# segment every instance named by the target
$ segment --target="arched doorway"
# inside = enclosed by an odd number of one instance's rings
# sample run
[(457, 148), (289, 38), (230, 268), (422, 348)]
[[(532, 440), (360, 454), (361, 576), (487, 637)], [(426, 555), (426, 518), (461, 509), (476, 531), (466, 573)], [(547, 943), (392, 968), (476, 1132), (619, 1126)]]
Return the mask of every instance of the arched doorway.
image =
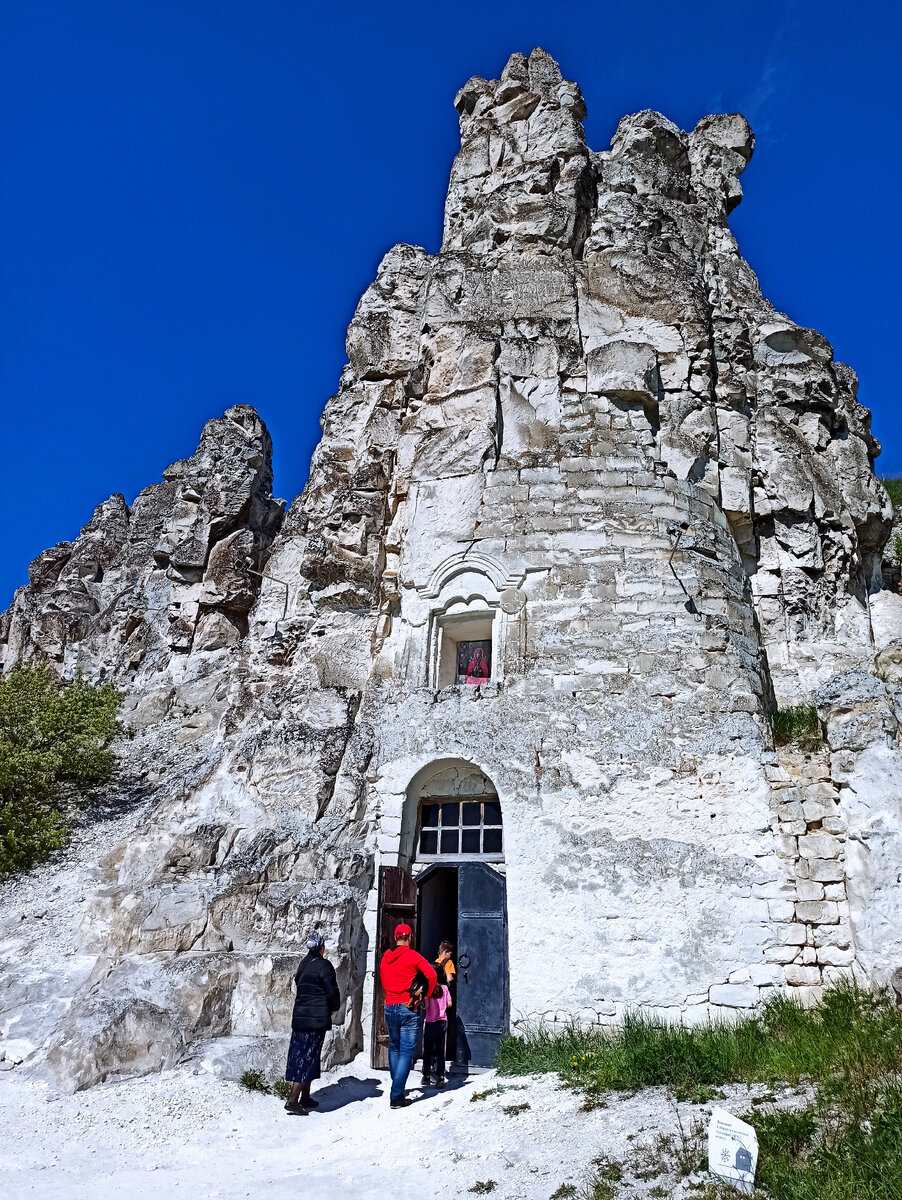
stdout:
[[(453, 1018), (449, 1021), (448, 1056), (459, 1069), (493, 1065), (500, 1040), (509, 1030), (509, 1003), (506, 886), (501, 802), (491, 781), (480, 769), (467, 762), (446, 760), (420, 772), (409, 789), (401, 858), (409, 865), (381, 868), (379, 905), (379, 955), (392, 945), (391, 933), (400, 919), (413, 924), (416, 949), (432, 962), (441, 941), (450, 941), (454, 948)], [(383, 1006), (377, 971), (373, 1066), (387, 1066), (387, 1041), (382, 1013)]]

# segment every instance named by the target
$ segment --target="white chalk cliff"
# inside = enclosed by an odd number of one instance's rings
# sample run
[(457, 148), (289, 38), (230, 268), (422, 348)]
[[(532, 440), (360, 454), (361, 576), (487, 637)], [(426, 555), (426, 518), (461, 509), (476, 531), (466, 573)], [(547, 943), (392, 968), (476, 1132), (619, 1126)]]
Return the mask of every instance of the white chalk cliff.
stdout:
[[(270, 437), (254, 410), (240, 405), (206, 426), (198, 451), (128, 505), (114, 495), (78, 536), (40, 555), (0, 627), (5, 663), (40, 660), (115, 682), (126, 692), (120, 774), (109, 796), (137, 813), (127, 837), (97, 865), (79, 910), (78, 970), (29, 959), (32, 918), (5, 887), (0, 1027), (30, 1066), (73, 1088), (233, 1047), (237, 1061), (284, 1050), (294, 966), (310, 925), (324, 929), (345, 1000), (330, 1053), (347, 1059), (371, 1039), (378, 868), (415, 862), (420, 797), (477, 795), (490, 784), (503, 807), (510, 1016), (605, 1022), (638, 1005), (682, 1021), (753, 1005), (779, 987), (809, 999), (844, 974), (883, 983), (902, 962), (902, 598), (885, 587), (881, 563), (893, 513), (872, 466), (879, 451), (853, 375), (818, 332), (798, 326), (767, 303), (727, 224), (754, 141), (741, 115), (707, 116), (688, 134), (654, 111), (623, 117), (608, 151), (587, 148), (582, 95), (544, 51), (512, 56), (499, 80), (471, 79), (456, 96), (462, 142), (452, 170), (440, 253), (401, 244), (388, 251), (347, 332), (348, 365), (326, 409), (307, 487), (285, 513), (271, 495)], [(826, 737), (821, 751), (774, 750), (770, 719), (775, 707), (814, 702)], [(483, 685), (461, 684), (445, 656), (463, 634), (491, 643), (491, 675)]]

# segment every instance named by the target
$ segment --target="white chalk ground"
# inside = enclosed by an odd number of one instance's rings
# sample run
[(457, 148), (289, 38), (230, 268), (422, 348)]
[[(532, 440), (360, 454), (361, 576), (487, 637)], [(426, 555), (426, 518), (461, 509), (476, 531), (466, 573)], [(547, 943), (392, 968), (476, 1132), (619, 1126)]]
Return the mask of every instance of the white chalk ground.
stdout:
[[(687, 1181), (680, 1181), (676, 1164), (694, 1121), (705, 1127), (710, 1106), (676, 1105), (663, 1089), (608, 1096), (605, 1107), (584, 1112), (580, 1095), (563, 1087), (555, 1075), (499, 1080), (492, 1072), (452, 1082), (446, 1091), (422, 1093), (411, 1074), (412, 1107), (389, 1111), (387, 1074), (370, 1071), (363, 1058), (325, 1075), (314, 1088), (323, 1106), (306, 1117), (288, 1117), (276, 1097), (250, 1093), (191, 1062), (177, 1070), (105, 1085), (74, 1095), (59, 1095), (28, 1076), (28, 1056), (43, 1039), (93, 965), (93, 957), (78, 953), (78, 931), (103, 855), (128, 836), (143, 810), (105, 814), (79, 828), (68, 849), (34, 870), (0, 886), (0, 1199), (40, 1198), (46, 1200), (198, 1200), (252, 1197), (281, 1200), (403, 1200), (468, 1196), (476, 1184), (494, 1181), (494, 1200), (548, 1200), (565, 1184), (581, 1190), (599, 1156), (624, 1164), (616, 1189), (619, 1198), (687, 1197)], [(741, 1116), (766, 1088), (726, 1087), (716, 1103)], [(701, 1161), (704, 1151), (697, 1138), (687, 1158)], [(505, 1090), (474, 1102), (471, 1098), (500, 1085)]]
[[(491, 1180), (495, 1200), (547, 1200), (565, 1183), (582, 1189), (593, 1159), (600, 1155), (626, 1164), (617, 1192), (630, 1197), (686, 1195), (674, 1165), (682, 1144), (678, 1118), (686, 1134), (701, 1117), (706, 1127), (710, 1105), (675, 1104), (661, 1088), (608, 1097), (607, 1107), (582, 1112), (580, 1096), (551, 1075), (500, 1079), (492, 1072), (452, 1083), (446, 1092), (411, 1090), (417, 1102), (405, 1110), (389, 1110), (386, 1075), (369, 1070), (358, 1062), (326, 1074), (314, 1087), (322, 1106), (305, 1117), (289, 1117), (276, 1097), (247, 1092), (237, 1084), (185, 1069), (102, 1086), (76, 1095), (59, 1096), (11, 1071), (0, 1076), (0, 1194), (7, 1200), (40, 1196), (45, 1200), (154, 1200), (262, 1197), (272, 1200), (374, 1200), (460, 1196)], [(727, 1087), (717, 1103), (740, 1115), (764, 1088)], [(476, 1101), (471, 1097), (501, 1084), (507, 1090)], [(673, 1137), (669, 1148), (652, 1149), (660, 1135)], [(524, 1104), (530, 1107), (507, 1114), (504, 1109)]]

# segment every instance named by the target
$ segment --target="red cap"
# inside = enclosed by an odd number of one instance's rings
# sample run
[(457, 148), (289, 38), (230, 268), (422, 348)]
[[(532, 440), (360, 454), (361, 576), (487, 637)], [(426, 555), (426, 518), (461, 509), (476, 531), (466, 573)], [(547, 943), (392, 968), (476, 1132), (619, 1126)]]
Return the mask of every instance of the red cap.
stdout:
[(396, 938), (400, 936), (411, 936), (412, 932), (411, 928), (407, 923), (402, 923), (397, 925), (394, 931), (394, 935)]

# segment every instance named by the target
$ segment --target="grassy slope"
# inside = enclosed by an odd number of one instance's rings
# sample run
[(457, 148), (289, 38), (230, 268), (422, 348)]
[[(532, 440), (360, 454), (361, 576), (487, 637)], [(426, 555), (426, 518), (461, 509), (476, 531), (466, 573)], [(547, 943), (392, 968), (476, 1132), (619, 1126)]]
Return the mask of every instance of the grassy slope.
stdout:
[(759, 1013), (730, 1026), (672, 1027), (638, 1016), (630, 1017), (623, 1028), (606, 1035), (572, 1028), (558, 1036), (540, 1028), (503, 1042), (498, 1069), (510, 1075), (554, 1070), (591, 1100), (609, 1090), (628, 1090), (664, 1085), (679, 1098), (706, 1100), (715, 1086), (735, 1082), (813, 1081), (818, 1087), (813, 1102), (799, 1112), (756, 1111), (746, 1117), (758, 1131), (760, 1150), (758, 1180), (775, 1200), (900, 1200), (902, 1196), (902, 1011), (888, 999), (843, 984), (828, 992), (820, 1008), (804, 1010), (783, 996), (771, 999)]

